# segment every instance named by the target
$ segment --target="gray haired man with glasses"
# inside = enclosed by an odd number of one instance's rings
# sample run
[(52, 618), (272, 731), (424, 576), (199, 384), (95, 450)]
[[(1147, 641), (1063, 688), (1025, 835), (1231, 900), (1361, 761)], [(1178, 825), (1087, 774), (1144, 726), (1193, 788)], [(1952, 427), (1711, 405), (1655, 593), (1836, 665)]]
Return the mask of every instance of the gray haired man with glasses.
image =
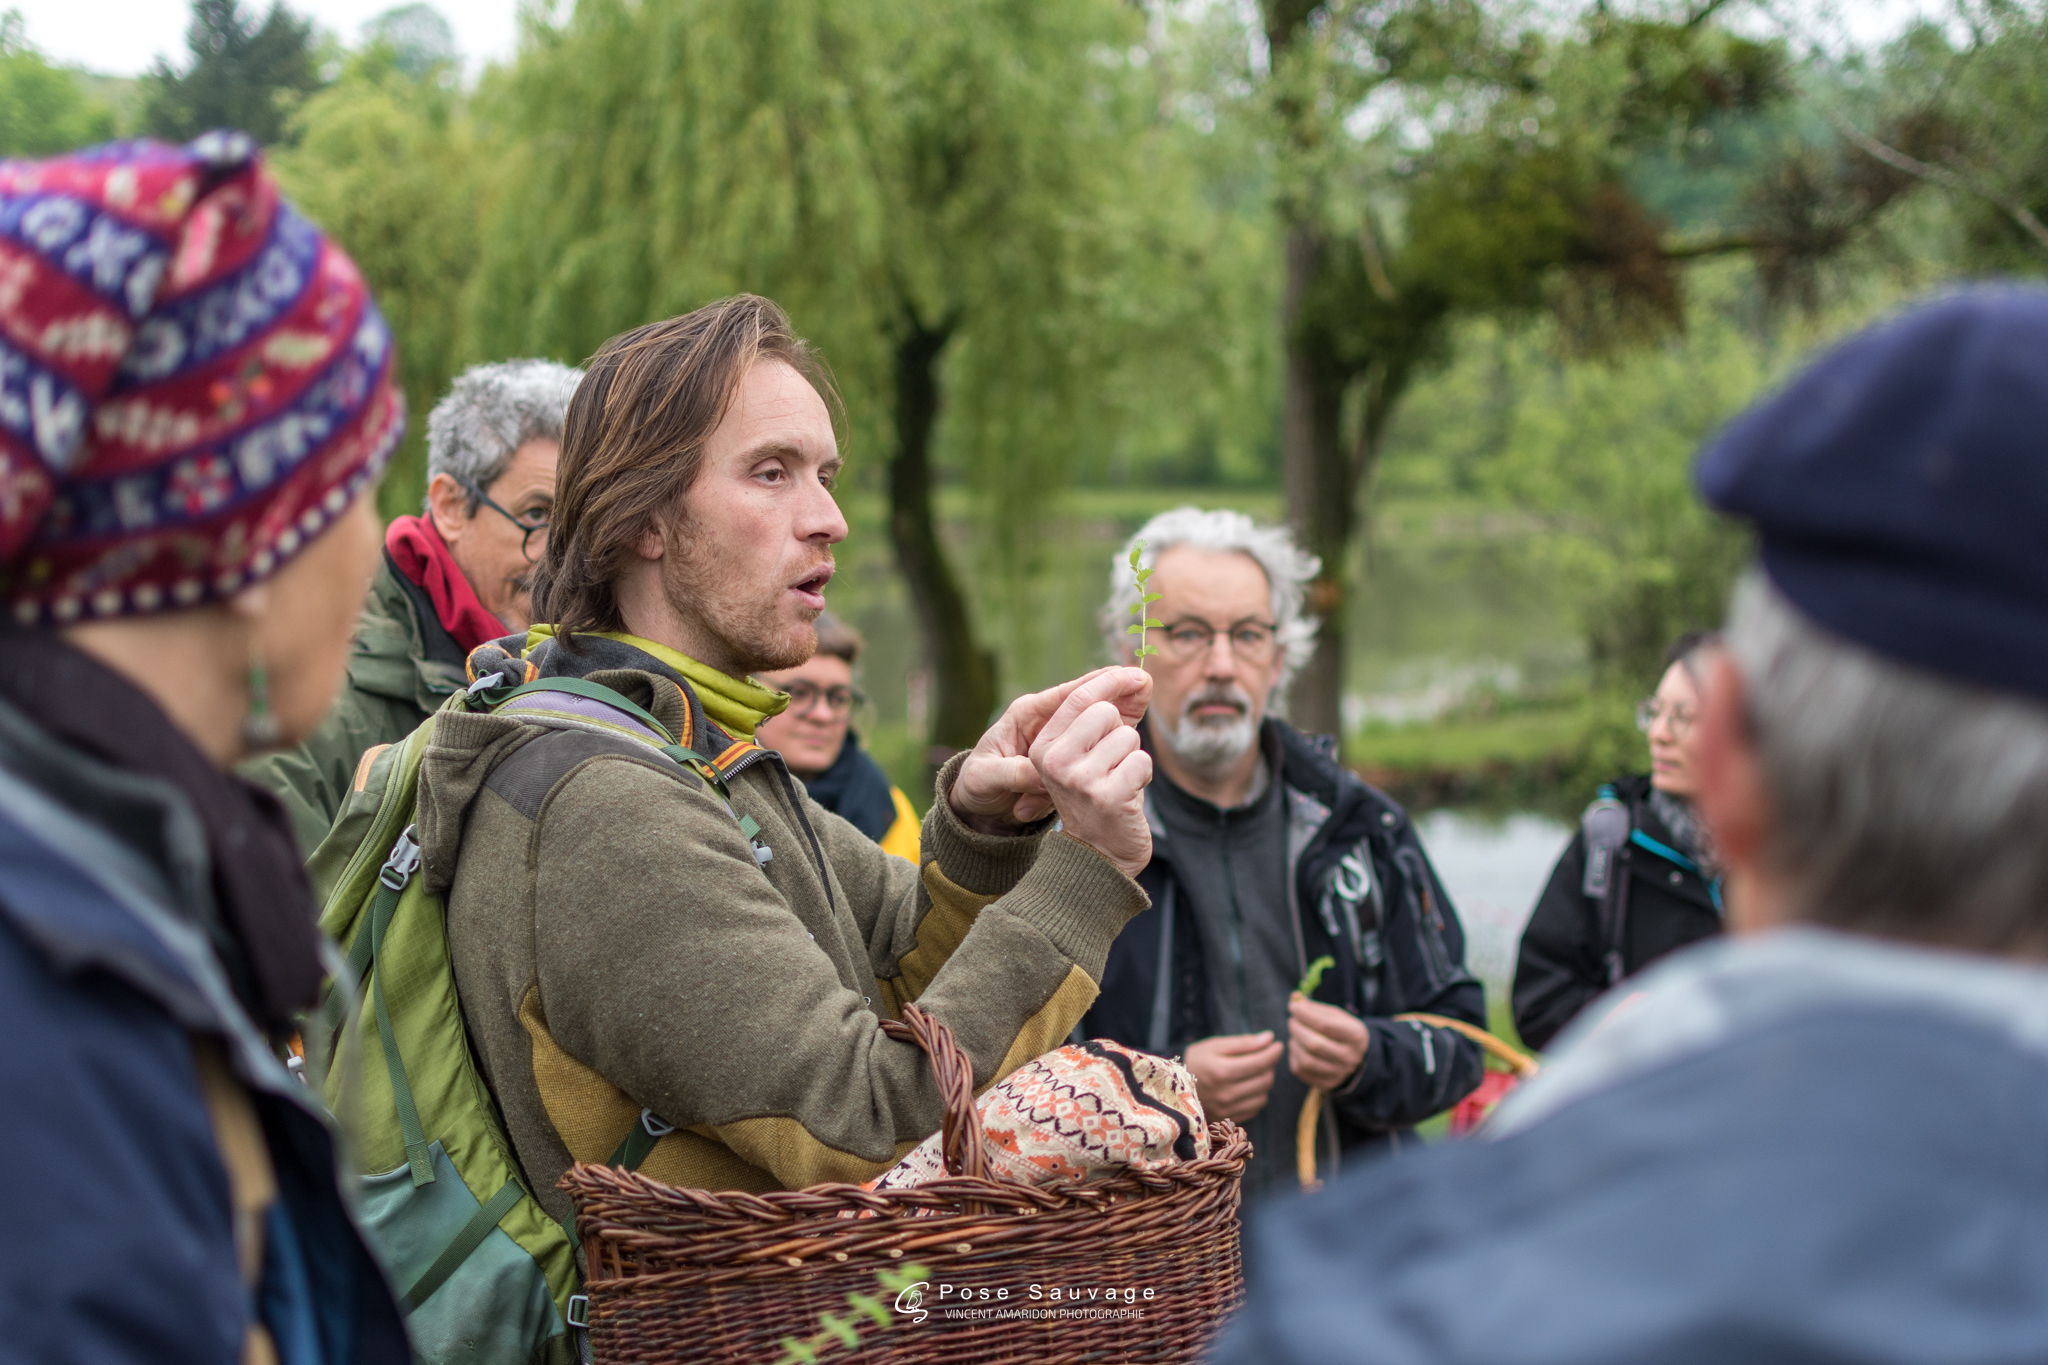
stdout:
[(307, 854), (322, 840), (347, 794), (363, 752), (404, 737), (465, 680), (464, 664), (471, 649), (530, 624), (532, 567), (545, 549), (563, 420), (581, 372), (548, 360), (516, 360), (473, 367), (458, 378), (427, 418), (428, 482), (422, 515), (397, 517), (387, 529), (384, 558), (358, 625), (346, 683), (326, 721), (300, 748), (260, 759), (243, 770), (282, 799)]
[[(1312, 1087), (1328, 1092), (1314, 1135), (1318, 1172), (1326, 1177), (1342, 1162), (1409, 1144), (1412, 1125), (1457, 1103), (1480, 1081), (1479, 1049), (1450, 1028), (1392, 1017), (1418, 1011), (1484, 1025), (1483, 989), (1464, 969), (1460, 921), (1402, 809), (1337, 763), (1333, 741), (1299, 732), (1268, 711), (1313, 646), (1314, 624), (1303, 616), (1304, 590), (1319, 566), (1280, 528), (1258, 526), (1242, 513), (1181, 508), (1154, 517), (1116, 557), (1103, 624), (1121, 663), (1137, 642), (1123, 632), (1137, 595), (1127, 557), (1142, 540), (1151, 591), (1153, 699), (1141, 730), (1156, 771), (1145, 800), (1154, 856), (1138, 879), (1153, 901), (1114, 941), (1099, 996), (1080, 1031), (1156, 1053), (1185, 1055), (1209, 1115), (1245, 1125), (1256, 1147), (1243, 1189), (1250, 1200), (1297, 1187), (1297, 1124)], [(1332, 959), (1310, 999), (1295, 993), (1311, 962)]]

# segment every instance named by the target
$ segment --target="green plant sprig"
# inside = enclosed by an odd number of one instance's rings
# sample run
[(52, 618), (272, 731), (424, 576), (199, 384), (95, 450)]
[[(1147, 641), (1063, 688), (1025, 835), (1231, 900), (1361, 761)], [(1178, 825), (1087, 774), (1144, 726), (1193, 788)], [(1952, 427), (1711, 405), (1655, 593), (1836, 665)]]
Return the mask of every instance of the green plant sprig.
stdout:
[[(847, 1295), (847, 1302), (857, 1316), (842, 1318), (830, 1311), (819, 1315), (820, 1331), (805, 1341), (786, 1336), (780, 1343), (785, 1352), (776, 1365), (816, 1365), (835, 1345), (851, 1351), (860, 1345), (860, 1321), (863, 1317), (879, 1328), (887, 1328), (894, 1321), (882, 1300), (867, 1294), (852, 1292)], [(894, 1297), (931, 1274), (926, 1267), (914, 1263), (877, 1272), (877, 1278), (885, 1292)]]
[(1309, 998), (1318, 986), (1326, 970), (1335, 965), (1334, 957), (1325, 954), (1312, 962), (1297, 988), (1299, 994)]
[(1135, 543), (1130, 552), (1129, 562), (1140, 597), (1129, 609), (1130, 613), (1139, 617), (1138, 621), (1126, 627), (1126, 633), (1138, 635), (1138, 640), (1134, 658), (1140, 665), (1145, 657), (1160, 653), (1155, 647), (1147, 646), (1146, 635), (1148, 628), (1163, 628), (1163, 622), (1146, 615), (1146, 607), (1160, 599), (1161, 593), (1146, 593), (1147, 582), (1153, 570), (1141, 566), (1141, 555), (1146, 543), (1142, 540)]

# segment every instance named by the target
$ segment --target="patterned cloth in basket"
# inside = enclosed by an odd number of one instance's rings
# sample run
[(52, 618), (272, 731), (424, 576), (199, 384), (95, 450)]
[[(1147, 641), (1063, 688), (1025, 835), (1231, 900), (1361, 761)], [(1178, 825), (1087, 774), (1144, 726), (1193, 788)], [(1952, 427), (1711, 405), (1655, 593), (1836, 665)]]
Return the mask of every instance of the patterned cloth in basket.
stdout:
[[(1192, 1075), (1179, 1061), (1134, 1051), (1106, 1039), (1065, 1046), (1025, 1064), (982, 1096), (976, 1106), (986, 1137), (991, 1170), (1025, 1183), (1043, 1184), (1062, 1179), (1081, 1179), (1119, 1167), (1151, 1168), (1210, 1156), (1209, 1132)], [(866, 1186), (872, 1190), (920, 1185), (946, 1176), (941, 1134), (934, 1135)]]

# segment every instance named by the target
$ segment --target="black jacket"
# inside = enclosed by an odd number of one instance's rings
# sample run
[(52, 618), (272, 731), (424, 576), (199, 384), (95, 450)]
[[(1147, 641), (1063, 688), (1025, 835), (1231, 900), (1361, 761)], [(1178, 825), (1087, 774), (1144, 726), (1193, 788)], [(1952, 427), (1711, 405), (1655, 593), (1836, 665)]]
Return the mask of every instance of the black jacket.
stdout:
[[(1478, 1085), (1485, 1064), (1479, 1048), (1452, 1029), (1395, 1021), (1390, 1016), (1411, 1011), (1437, 1013), (1485, 1027), (1484, 988), (1465, 970), (1463, 928), (1406, 815), (1395, 802), (1338, 765), (1323, 741), (1268, 718), (1265, 739), (1278, 739), (1292, 886), (1275, 889), (1273, 912), (1294, 919), (1300, 967), (1326, 954), (1336, 958), (1313, 998), (1342, 1007), (1366, 1021), (1373, 1037), (1358, 1076), (1325, 1104), (1319, 1164), (1334, 1170), (1337, 1153), (1362, 1147), (1393, 1148), (1414, 1124), (1454, 1106)], [(1191, 907), (1176, 883), (1172, 856), (1155, 823), (1154, 858), (1138, 878), (1153, 904), (1127, 924), (1111, 948), (1097, 1001), (1079, 1027), (1087, 1037), (1106, 1037), (1159, 1055), (1175, 1055), (1216, 1031), (1208, 1018), (1207, 972)]]
[[(1514, 1018), (1523, 1042), (1542, 1049), (1587, 1005), (1611, 985), (1605, 959), (1611, 939), (1599, 901), (1584, 894), (1585, 835), (1582, 827), (1566, 848), (1536, 906), (1521, 938), (1512, 996)], [(1695, 862), (1677, 849), (1674, 837), (1649, 805), (1650, 778), (1635, 775), (1609, 784), (1629, 810), (1631, 837), (1617, 852), (1615, 883), (1610, 894), (1621, 932), (1622, 963), (1629, 976), (1674, 950), (1722, 931), (1717, 885), (1709, 881)]]

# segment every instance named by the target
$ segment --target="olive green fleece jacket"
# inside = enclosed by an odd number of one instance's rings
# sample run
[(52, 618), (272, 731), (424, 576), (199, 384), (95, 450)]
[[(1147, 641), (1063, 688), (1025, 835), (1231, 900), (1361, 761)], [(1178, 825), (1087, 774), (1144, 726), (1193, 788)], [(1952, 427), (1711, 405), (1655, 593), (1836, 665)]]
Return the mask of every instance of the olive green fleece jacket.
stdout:
[[(946, 796), (959, 761), (947, 767), (923, 831), (923, 867), (884, 853), (853, 826), (814, 803), (772, 752), (729, 747), (678, 675), (630, 644), (582, 636), (580, 657), (546, 639), (526, 653), (541, 675), (577, 673), (626, 695), (699, 752), (742, 754), (749, 762), (729, 776), (733, 810), (703, 781), (637, 740), (586, 729), (544, 729), (515, 715), (441, 711), (421, 772), (418, 826), (429, 891), (445, 891), (453, 962), (467, 1027), (530, 1186), (557, 1216), (568, 1210), (556, 1184), (572, 1161), (606, 1161), (646, 1108), (673, 1126), (640, 1168), (655, 1178), (693, 1187), (760, 1190), (872, 1178), (941, 1125), (942, 1103), (923, 1053), (882, 1033), (880, 1023), (912, 999), (953, 1028), (982, 1087), (1063, 1041), (1094, 999), (1112, 938), (1149, 901), (1137, 885), (1088, 845), (1039, 826), (1016, 838), (978, 835), (953, 816)], [(752, 817), (771, 858), (760, 864), (735, 815)]]
[(363, 752), (405, 738), (465, 682), (463, 650), (440, 623), (424, 593), (403, 579), (386, 551), (358, 621), (344, 684), (331, 710), (311, 736), (297, 748), (264, 756), (239, 766), (240, 773), (277, 794), (291, 818), (303, 856), (310, 856), (328, 831), (349, 790)]

